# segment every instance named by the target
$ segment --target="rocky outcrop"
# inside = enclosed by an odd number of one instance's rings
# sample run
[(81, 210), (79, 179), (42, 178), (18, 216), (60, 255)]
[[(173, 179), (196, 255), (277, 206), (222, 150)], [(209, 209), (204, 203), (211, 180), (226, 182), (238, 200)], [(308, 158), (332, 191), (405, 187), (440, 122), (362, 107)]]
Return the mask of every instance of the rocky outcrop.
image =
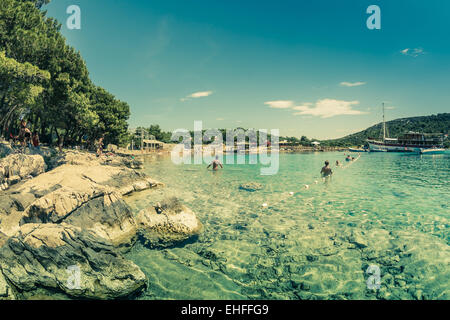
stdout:
[[(6, 226), (0, 226), (0, 231), (11, 234), (15, 233), (20, 224), (33, 223), (57, 223), (66, 222), (96, 232), (99, 237), (103, 237), (117, 245), (129, 245), (136, 233), (136, 226), (129, 207), (123, 202), (122, 195), (162, 185), (160, 183), (149, 178), (143, 174), (131, 169), (121, 167), (103, 166), (95, 163), (89, 166), (66, 164), (39, 176), (16, 187), (9, 196), (3, 196), (11, 202), (10, 207), (14, 207), (18, 201), (29, 200), (21, 206), (22, 212), (16, 205), (15, 218), (12, 222), (17, 224), (12, 228), (6, 231)], [(12, 201), (13, 196), (18, 200)], [(21, 215), (19, 220), (17, 214)]]
[(1, 272), (0, 273), (0, 300), (13, 300), (15, 299), (15, 295), (12, 288), (8, 283)]
[[(147, 279), (140, 269), (132, 262), (125, 259), (114, 250), (113, 246), (106, 241), (76, 227), (64, 224), (25, 224), (19, 230), (0, 250), (0, 265), (3, 276), (11, 285), (16, 293), (22, 298), (27, 298), (37, 290), (63, 293), (69, 297), (99, 299), (111, 299), (130, 296), (146, 287)], [(5, 282), (0, 276), (0, 295), (5, 293)]]
[(76, 150), (68, 150), (63, 153), (56, 155), (49, 160), (49, 164), (52, 169), (65, 164), (76, 165), (104, 165), (122, 167), (126, 167), (132, 169), (141, 169), (143, 166), (143, 160), (134, 156), (121, 155), (113, 153), (106, 153), (99, 157), (94, 154)]
[(142, 237), (145, 244), (151, 247), (166, 247), (171, 246), (179, 242), (184, 241), (200, 233), (202, 228), (202, 224), (193, 212), (188, 208), (183, 205), (175, 198), (171, 198), (162, 204), (159, 204), (155, 207), (141, 210), (137, 215), (136, 219), (139, 229), (139, 233)]
[[(10, 172), (27, 177), (37, 175), (31, 179), (25, 179), (5, 191), (0, 192), (0, 299), (27, 299), (46, 296), (103, 299), (121, 298), (141, 291), (147, 281), (141, 270), (131, 262), (124, 259), (119, 252), (129, 249), (139, 236), (153, 246), (169, 246), (192, 237), (201, 230), (202, 225), (193, 212), (173, 199), (136, 215), (124, 200), (124, 195), (160, 186), (160, 182), (151, 179), (141, 172), (131, 169), (133, 159), (113, 156), (109, 162), (108, 157), (97, 157), (92, 154), (74, 151), (62, 154), (56, 159), (46, 159), (53, 169), (41, 174), (45, 168), (42, 156), (14, 155), (10, 156), (14, 165), (22, 163), (24, 167), (17, 170), (14, 166), (7, 167), (8, 177)], [(79, 270), (81, 277), (80, 287), (72, 288), (68, 273)]]
[(13, 150), (9, 142), (4, 141), (0, 141), (0, 158), (6, 157), (7, 156), (13, 153)]
[(0, 182), (3, 190), (11, 185), (15, 184), (24, 179), (34, 177), (42, 173), (44, 173), (46, 168), (44, 160), (42, 156), (38, 155), (12, 154), (0, 160)]
[(128, 205), (124, 201), (119, 194), (112, 192), (96, 198), (84, 204), (71, 214), (64, 220), (68, 224), (79, 227), (85, 230), (90, 230), (99, 236), (112, 242), (117, 247), (128, 248), (135, 242), (137, 231), (137, 224), (134, 218), (134, 214)]
[(116, 166), (124, 166), (133, 169), (142, 169), (144, 164), (142, 159), (136, 158), (133, 156), (129, 157), (109, 156), (108, 156), (104, 159), (103, 164), (107, 165)]

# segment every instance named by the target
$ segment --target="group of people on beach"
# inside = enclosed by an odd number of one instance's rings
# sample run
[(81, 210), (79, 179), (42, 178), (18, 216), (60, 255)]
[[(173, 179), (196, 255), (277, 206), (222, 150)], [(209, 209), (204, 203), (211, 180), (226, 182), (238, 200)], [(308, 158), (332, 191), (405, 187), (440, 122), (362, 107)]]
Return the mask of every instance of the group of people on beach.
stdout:
[(31, 132), (31, 131), (27, 126), (27, 121), (23, 119), (22, 119), (20, 123), (20, 127), (18, 136), (13, 136), (11, 133), (10, 136), (14, 141), (18, 140), (20, 143), (22, 147), (27, 147), (31, 148), (40, 149), (40, 140), (39, 135), (37, 131)]
[[(37, 131), (32, 132), (28, 127), (27, 120), (23, 119), (20, 122), (19, 132), (16, 136), (10, 133), (10, 137), (14, 143), (19, 142), (22, 148), (28, 147), (30, 149), (40, 150), (40, 146), (41, 144), (39, 135)], [(99, 157), (103, 154), (104, 142), (105, 137), (103, 134), (99, 139), (94, 142), (97, 157)], [(64, 139), (62, 135), (59, 135), (57, 142), (57, 147), (61, 153), (63, 148), (64, 143)]]

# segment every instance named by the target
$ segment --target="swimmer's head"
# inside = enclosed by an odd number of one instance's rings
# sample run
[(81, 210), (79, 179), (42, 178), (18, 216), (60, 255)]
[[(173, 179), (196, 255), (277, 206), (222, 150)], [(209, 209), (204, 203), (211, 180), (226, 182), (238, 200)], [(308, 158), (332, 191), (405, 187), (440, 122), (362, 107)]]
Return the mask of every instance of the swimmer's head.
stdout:
[(325, 161), (325, 165), (328, 166), (329, 165), (329, 161), (327, 161), (329, 160)]

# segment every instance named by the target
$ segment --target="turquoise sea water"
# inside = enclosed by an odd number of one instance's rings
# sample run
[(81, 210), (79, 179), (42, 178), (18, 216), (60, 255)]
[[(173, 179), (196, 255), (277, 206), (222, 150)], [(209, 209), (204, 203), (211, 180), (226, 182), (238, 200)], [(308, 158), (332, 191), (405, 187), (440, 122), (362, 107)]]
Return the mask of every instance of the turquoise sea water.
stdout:
[[(138, 245), (127, 254), (149, 277), (149, 288), (141, 299), (450, 299), (450, 230), (449, 226), (450, 212), (450, 154), (428, 156), (394, 153), (364, 153), (359, 160), (348, 166), (343, 153), (313, 153), (308, 154), (280, 154), (280, 166), (278, 174), (271, 176), (260, 176), (260, 165), (226, 165), (222, 172), (207, 171), (204, 165), (174, 165), (168, 157), (150, 157), (146, 159), (144, 172), (166, 184), (165, 188), (141, 192), (126, 199), (136, 211), (171, 196), (176, 196), (196, 213), (204, 226), (204, 232), (197, 238), (175, 247), (157, 250)], [(380, 269), (380, 289), (368, 289), (367, 281), (371, 275), (366, 273), (370, 264)], [(334, 170), (333, 179), (323, 182), (319, 172), (325, 160), (329, 160)], [(262, 190), (251, 192), (240, 190), (239, 185), (245, 182), (258, 182), (264, 186)], [(335, 160), (340, 160), (346, 168), (335, 168)]]

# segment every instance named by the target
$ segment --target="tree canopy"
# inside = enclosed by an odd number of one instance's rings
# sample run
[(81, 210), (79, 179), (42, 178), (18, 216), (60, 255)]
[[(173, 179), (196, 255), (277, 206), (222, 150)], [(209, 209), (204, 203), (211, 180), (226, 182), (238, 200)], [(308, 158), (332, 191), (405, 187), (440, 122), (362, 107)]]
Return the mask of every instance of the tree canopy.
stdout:
[(127, 139), (128, 120), (130, 113), (128, 104), (117, 99), (110, 93), (92, 83), (86, 64), (80, 53), (66, 43), (65, 39), (60, 32), (61, 24), (54, 19), (46, 17), (46, 13), (39, 10), (48, 0), (25, 1), (21, 0), (1, 0), (0, 6), (0, 120), (4, 125), (1, 132), (5, 136), (16, 131), (21, 118), (27, 119), (32, 130), (39, 131), (42, 142), (51, 142), (56, 138), (61, 137), (66, 145), (78, 144), (84, 141), (92, 142), (103, 135), (106, 143), (125, 144)]

